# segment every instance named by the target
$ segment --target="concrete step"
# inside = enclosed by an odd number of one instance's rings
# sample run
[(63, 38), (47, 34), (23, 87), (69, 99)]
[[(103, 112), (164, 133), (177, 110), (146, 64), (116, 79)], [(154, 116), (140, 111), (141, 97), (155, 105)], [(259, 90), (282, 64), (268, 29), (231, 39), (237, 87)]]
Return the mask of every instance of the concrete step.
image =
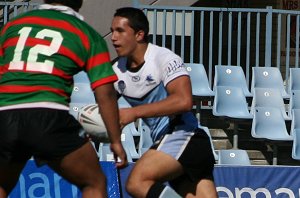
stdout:
[[(213, 144), (216, 151), (223, 149), (232, 149), (232, 144), (230, 140), (228, 140), (232, 137), (228, 137), (227, 133), (222, 129), (210, 129), (210, 133), (212, 137)], [(269, 163), (265, 156), (264, 155), (260, 150), (248, 149), (244, 149), (246, 150), (248, 154), (252, 165), (269, 165)], [(240, 142), (243, 144), (243, 141)], [(248, 139), (247, 139), (248, 141), (250, 140)]]
[(213, 144), (215, 149), (217, 150), (224, 149), (228, 149), (232, 148), (232, 145), (223, 129), (210, 129), (209, 128), (212, 139)]
[(232, 147), (232, 146), (231, 142), (227, 139), (222, 139), (224, 140), (220, 139), (214, 139), (212, 140), (213, 144), (213, 145), (215, 149), (216, 150), (227, 149), (231, 149)]
[(264, 155), (261, 151), (257, 150), (247, 150), (247, 152), (248, 154), (252, 165), (269, 165), (269, 163)]
[(251, 165), (259, 165), (257, 166), (262, 165), (270, 165), (267, 160), (249, 160), (251, 161)]
[(222, 129), (209, 129), (211, 135), (213, 139), (221, 139), (228, 138), (228, 137), (224, 130)]
[(247, 154), (248, 153), (250, 159), (257, 160), (255, 159), (260, 160), (265, 159), (265, 157), (261, 151), (257, 150), (247, 150)]

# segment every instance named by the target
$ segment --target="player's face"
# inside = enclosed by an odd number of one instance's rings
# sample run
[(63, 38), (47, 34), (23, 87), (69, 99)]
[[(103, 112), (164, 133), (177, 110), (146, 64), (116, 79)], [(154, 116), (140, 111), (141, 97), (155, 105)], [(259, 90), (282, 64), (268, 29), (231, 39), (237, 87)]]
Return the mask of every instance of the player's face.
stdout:
[(137, 36), (133, 29), (128, 25), (128, 20), (127, 18), (116, 16), (118, 17), (114, 17), (112, 23), (111, 27), (112, 37), (111, 36), (112, 43), (119, 57), (120, 56), (133, 56), (136, 48), (137, 42)]

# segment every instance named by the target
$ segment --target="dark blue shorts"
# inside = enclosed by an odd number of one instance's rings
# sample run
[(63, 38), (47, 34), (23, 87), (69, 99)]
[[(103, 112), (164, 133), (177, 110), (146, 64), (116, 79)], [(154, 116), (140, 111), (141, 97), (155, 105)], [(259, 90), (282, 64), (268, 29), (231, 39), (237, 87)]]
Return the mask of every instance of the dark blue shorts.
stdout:
[(34, 108), (30, 109), (19, 109), (0, 111), (0, 163), (4, 164), (8, 164), (12, 162), (24, 162), (33, 156), (38, 162), (46, 162), (62, 158), (66, 155), (77, 149), (87, 142), (86, 138), (80, 136), (81, 126), (75, 118), (67, 112), (69, 111), (44, 108)]

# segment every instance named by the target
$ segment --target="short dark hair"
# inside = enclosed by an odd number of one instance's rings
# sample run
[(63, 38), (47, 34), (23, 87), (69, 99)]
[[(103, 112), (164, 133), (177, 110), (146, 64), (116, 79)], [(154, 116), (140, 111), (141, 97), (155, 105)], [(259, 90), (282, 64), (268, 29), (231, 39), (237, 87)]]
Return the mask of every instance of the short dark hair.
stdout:
[(146, 16), (142, 10), (140, 9), (135, 8), (131, 7), (125, 7), (117, 9), (114, 15), (114, 17), (118, 16), (127, 18), (129, 22), (129, 26), (136, 32), (140, 31), (140, 30), (144, 31), (145, 36), (144, 37), (144, 41), (147, 42), (148, 42), (149, 24), (149, 22)]
[(44, 2), (48, 4), (57, 3), (67, 6), (75, 10), (76, 11), (80, 11), (78, 10), (82, 7), (83, 1), (84, 0), (44, 0)]

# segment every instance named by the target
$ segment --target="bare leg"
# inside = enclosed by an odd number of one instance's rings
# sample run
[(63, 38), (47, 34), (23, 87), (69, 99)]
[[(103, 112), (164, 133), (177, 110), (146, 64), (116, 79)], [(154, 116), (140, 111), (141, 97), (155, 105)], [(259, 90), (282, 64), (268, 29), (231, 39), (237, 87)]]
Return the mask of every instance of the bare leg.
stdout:
[(7, 197), (7, 194), (5, 190), (1, 187), (0, 188), (0, 197), (3, 198)]
[(98, 158), (94, 149), (92, 145), (88, 142), (80, 148), (64, 157), (61, 161), (49, 163), (49, 167), (50, 166), (64, 178), (70, 182), (74, 184), (81, 189), (83, 198), (92, 197), (103, 198), (107, 198), (106, 185), (106, 179), (101, 169)]
[(194, 195), (190, 193), (187, 194), (186, 198), (216, 198), (218, 197), (215, 186), (213, 181), (207, 179), (203, 179), (197, 184), (196, 195)]
[(174, 179), (178, 176), (183, 173), (182, 167), (179, 162), (170, 156), (162, 152), (154, 150), (149, 150), (137, 161), (132, 171), (129, 176), (126, 186), (127, 191), (135, 198), (145, 198), (151, 186), (156, 182), (162, 182)]
[(22, 170), (24, 167), (26, 163), (26, 161), (18, 163), (13, 163), (6, 165), (1, 165), (0, 168), (0, 198), (6, 198), (10, 193), (13, 189), (17, 183)]

